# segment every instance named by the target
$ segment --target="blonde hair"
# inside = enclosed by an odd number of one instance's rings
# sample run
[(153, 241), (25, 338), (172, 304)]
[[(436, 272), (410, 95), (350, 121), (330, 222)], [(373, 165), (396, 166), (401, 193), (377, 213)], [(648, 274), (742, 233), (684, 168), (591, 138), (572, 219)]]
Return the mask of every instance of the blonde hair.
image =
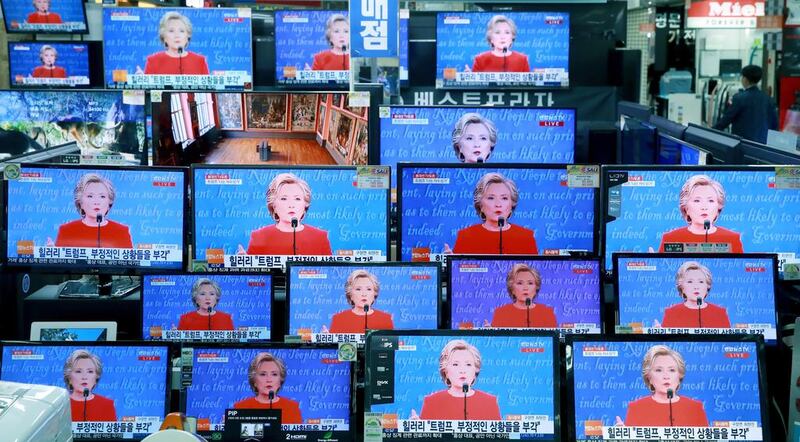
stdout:
[(469, 125), (474, 124), (482, 124), (487, 128), (491, 145), (489, 157), (493, 151), (497, 141), (497, 130), (495, 124), (490, 120), (476, 113), (466, 113), (456, 122), (452, 134), (452, 145), (456, 155), (463, 163), (464, 159), (464, 155), (461, 152), (461, 148), (460, 143), (464, 132)]
[(74, 366), (80, 359), (87, 359), (92, 361), (95, 366), (95, 376), (96, 374), (95, 387), (99, 382), (103, 372), (103, 366), (101, 361), (98, 356), (95, 355), (84, 349), (79, 349), (72, 352), (70, 356), (65, 361), (63, 369), (63, 379), (67, 390), (71, 392), (74, 390), (70, 382), (69, 376), (70, 378)]
[(193, 29), (191, 21), (185, 16), (175, 11), (171, 11), (164, 14), (161, 19), (159, 23), (159, 38), (162, 44), (166, 44), (165, 39), (165, 35), (167, 31), (167, 25), (170, 20), (180, 20), (186, 29), (187, 35), (187, 46), (192, 37)]
[(675, 392), (679, 389), (682, 383), (686, 373), (686, 369), (685, 362), (680, 353), (664, 345), (654, 345), (648, 350), (643, 359), (642, 364), (642, 377), (645, 385), (650, 391), (654, 391), (654, 387), (652, 383), (648, 378), (649, 372), (656, 357), (661, 356), (671, 356), (676, 362), (679, 373), (679, 384), (675, 388)]
[(108, 189), (109, 207), (109, 212), (115, 201), (115, 196), (116, 196), (114, 187), (111, 181), (95, 173), (87, 173), (80, 178), (76, 184), (73, 195), (74, 199), (74, 204), (81, 217), (85, 217), (85, 213), (81, 207), (81, 200), (86, 187), (90, 184), (97, 183), (102, 184)]
[(717, 202), (718, 206), (718, 212), (713, 221), (716, 222), (724, 207), (726, 200), (725, 192), (724, 189), (720, 183), (706, 175), (693, 175), (684, 184), (681, 189), (679, 197), (679, 209), (683, 218), (691, 224), (691, 220), (686, 211), (686, 206), (689, 200), (690, 195), (697, 187), (704, 186), (710, 186), (716, 193), (718, 198)]
[(687, 261), (682, 264), (676, 272), (675, 283), (679, 295), (686, 300), (686, 297), (682, 290), (683, 280), (687, 271), (696, 270), (701, 271), (706, 279), (707, 293), (711, 290), (713, 280), (711, 272), (707, 267), (695, 261)]
[(492, 172), (484, 175), (478, 182), (474, 190), (473, 201), (475, 210), (482, 220), (486, 219), (486, 215), (482, 213), (481, 206), (481, 201), (485, 192), (489, 185), (494, 184), (505, 184), (509, 189), (512, 203), (511, 212), (508, 217), (511, 217), (517, 205), (519, 198), (519, 193), (516, 184), (511, 180), (498, 173)]
[(270, 183), (268, 187), (266, 197), (268, 210), (273, 219), (277, 220), (274, 209), (274, 204), (277, 194), (284, 185), (291, 184), (295, 184), (299, 185), (304, 195), (305, 207), (304, 214), (300, 217), (301, 221), (306, 215), (311, 203), (311, 190), (307, 182), (304, 180), (291, 173), (280, 173)]
[(221, 289), (219, 285), (214, 281), (208, 278), (199, 278), (193, 283), (191, 293), (193, 303), (196, 307), (200, 307), (196, 299), (200, 291), (201, 286), (205, 285), (209, 285), (215, 290), (216, 294), (216, 300), (218, 304), (221, 297)]
[(371, 273), (362, 269), (351, 272), (346, 281), (345, 286), (345, 296), (348, 302), (351, 306), (355, 305), (351, 297), (351, 293), (356, 280), (360, 278), (366, 278), (373, 284), (375, 297), (373, 302), (377, 300), (380, 290), (380, 284), (378, 278)]
[(518, 263), (513, 265), (507, 276), (506, 283), (507, 290), (512, 300), (516, 302), (516, 298), (513, 292), (514, 281), (519, 274), (524, 272), (528, 272), (532, 274), (536, 285), (536, 292), (533, 298), (537, 297), (541, 286), (541, 276), (537, 269), (531, 267), (524, 263)]
[(58, 53), (55, 47), (51, 46), (52, 45), (44, 44), (40, 49), (39, 58), (40, 56), (40, 61), (44, 62), (43, 58), (45, 54), (45, 52), (49, 50), (53, 51), (53, 54), (56, 58), (58, 55)]
[(248, 381), (251, 388), (255, 394), (258, 394), (258, 390), (256, 384), (256, 378), (259, 366), (265, 362), (275, 362), (279, 369), (280, 381), (280, 385), (275, 393), (277, 393), (282, 387), (286, 378), (286, 365), (281, 359), (268, 352), (260, 352), (252, 359), (248, 369)]
[(331, 35), (333, 31), (333, 25), (338, 21), (343, 21), (349, 25), (349, 21), (347, 17), (342, 14), (339, 13), (330, 15), (326, 21), (326, 25), (325, 36), (326, 40), (330, 45), (334, 45), (331, 40)]
[(515, 39), (517, 34), (517, 27), (514, 21), (510, 18), (504, 15), (496, 15), (491, 18), (487, 24), (486, 39), (490, 46), (492, 46), (491, 37), (494, 28), (497, 24), (504, 23), (508, 24), (511, 29), (512, 35), (512, 43)]
[(447, 378), (446, 369), (447, 364), (455, 351), (462, 350), (468, 351), (474, 358), (476, 374), (472, 384), (476, 381), (481, 369), (482, 362), (480, 353), (475, 346), (472, 345), (463, 340), (450, 340), (441, 351), (439, 362), (439, 372), (442, 379), (446, 385), (450, 386), (450, 382)]

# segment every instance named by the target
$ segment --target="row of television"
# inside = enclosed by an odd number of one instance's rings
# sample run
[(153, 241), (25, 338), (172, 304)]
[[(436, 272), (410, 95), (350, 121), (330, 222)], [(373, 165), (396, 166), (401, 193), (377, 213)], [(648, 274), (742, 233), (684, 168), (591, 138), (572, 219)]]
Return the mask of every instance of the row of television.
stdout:
[[(101, 271), (179, 270), (201, 266), (213, 272), (236, 272), (282, 268), (288, 261), (307, 260), (319, 262), (442, 261), (450, 254), (563, 255), (603, 256), (603, 270), (612, 271), (612, 252), (658, 252), (779, 253), (782, 263), (798, 261), (800, 209), (796, 166), (601, 166), (492, 164), (457, 165), (399, 163), (396, 238), (390, 238), (390, 170), (388, 166), (251, 167), (196, 165), (189, 169), (30, 165), (6, 172), (5, 193), (6, 207), (4, 261), (9, 267), (65, 270), (82, 268), (88, 264)], [(397, 240), (396, 256), (390, 256), (390, 239)]]
[[(103, 8), (103, 43), (104, 85), (109, 88), (159, 89), (169, 88), (220, 89), (253, 89), (253, 70), (252, 13), (250, 9), (210, 8)], [(567, 12), (440, 12), (437, 19), (437, 87), (463, 88), (492, 86), (564, 88), (569, 86), (569, 60), (570, 20)], [(282, 86), (347, 85), (350, 80), (350, 29), (348, 11), (288, 10), (274, 12), (275, 66), (275, 83)], [(11, 79), (14, 86), (86, 86), (90, 84), (89, 43), (61, 42), (9, 42)], [(88, 27), (83, 1), (75, 0), (60, 3), (51, 9), (50, 0), (38, 0), (32, 4), (18, 0), (2, 0), (6, 30), (12, 33), (88, 33)], [(401, 18), (398, 29), (401, 66), (395, 81), (408, 80), (408, 18)]]
[[(3, 343), (0, 380), (69, 388), (73, 430), (77, 440), (114, 437), (138, 440), (157, 430), (166, 410), (179, 410), (198, 419), (198, 433), (219, 441), (231, 421), (228, 409), (250, 414), (267, 440), (354, 440), (357, 433), (372, 431), (385, 439), (448, 440), (503, 438), (549, 440), (770, 440), (763, 341), (755, 336), (725, 336), (687, 337), (572, 335), (563, 348), (553, 333), (514, 331), (375, 331), (368, 334), (363, 391), (354, 381), (354, 365), (331, 345), (262, 344), (229, 346), (208, 344), (181, 347), (181, 391), (179, 403), (169, 403), (170, 348), (167, 344), (125, 343)], [(364, 429), (357, 425), (355, 401), (364, 397)], [(237, 437), (254, 436), (254, 429), (236, 425)]]

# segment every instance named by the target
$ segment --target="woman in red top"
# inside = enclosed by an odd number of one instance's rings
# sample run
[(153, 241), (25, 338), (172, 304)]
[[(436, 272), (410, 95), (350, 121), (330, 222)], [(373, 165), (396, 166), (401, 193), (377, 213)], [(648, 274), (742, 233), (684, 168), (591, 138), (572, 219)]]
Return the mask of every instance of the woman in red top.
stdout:
[(50, 45), (43, 45), (40, 50), (40, 59), (43, 65), (35, 67), (32, 73), (32, 77), (37, 78), (67, 78), (67, 74), (64, 68), (59, 66), (55, 66), (57, 55), (56, 49)]
[(218, 310), (216, 308), (221, 297), (221, 290), (218, 284), (213, 280), (206, 278), (199, 278), (194, 283), (192, 287), (192, 302), (197, 310), (181, 315), (178, 326), (178, 330), (233, 330), (234, 326), (231, 315)]
[(495, 124), (490, 120), (476, 113), (465, 113), (456, 123), (452, 135), (452, 142), (453, 148), (458, 159), (464, 163), (482, 163), (487, 161), (492, 153), (497, 141), (497, 130)]
[(103, 421), (117, 421), (114, 401), (93, 392), (100, 380), (103, 370), (102, 362), (97, 356), (84, 349), (80, 349), (72, 352), (65, 362), (63, 372), (63, 379), (70, 396), (72, 421), (98, 422)]
[(305, 69), (325, 71), (337, 71), (350, 69), (350, 59), (348, 49), (350, 36), (349, 31), (349, 19), (342, 14), (333, 14), (326, 20), (326, 26), (325, 37), (331, 48), (314, 54), (312, 64), (310, 67), (306, 64)]
[(180, 13), (172, 11), (164, 14), (159, 23), (159, 38), (165, 47), (165, 51), (152, 54), (147, 57), (144, 74), (179, 75), (209, 75), (209, 69), (205, 57), (199, 54), (190, 52), (186, 50), (192, 36), (192, 25), (189, 19)]
[(462, 340), (450, 340), (441, 351), (439, 362), (439, 374), (446, 385), (447, 389), (433, 393), (425, 397), (419, 417), (413, 409), (410, 419), (441, 420), (502, 420), (496, 396), (474, 389), (474, 385), (480, 372), (482, 363), (480, 352), (472, 345)]
[(26, 21), (31, 24), (59, 24), (63, 23), (59, 14), (50, 12), (50, 0), (33, 0), (33, 5), (35, 9), (34, 13), (29, 14)]
[(542, 304), (538, 304), (531, 302), (537, 297), (541, 287), (541, 276), (537, 270), (523, 263), (516, 263), (508, 274), (506, 283), (508, 292), (513, 302), (495, 309), (491, 323), (491, 327), (504, 327), (523, 328), (527, 327), (548, 328), (554, 328), (558, 326), (553, 308)]
[[(444, 253), (471, 254), (538, 254), (534, 231), (508, 222), (518, 204), (519, 194), (516, 184), (511, 180), (498, 173), (491, 172), (484, 175), (478, 182), (474, 191), (473, 203), (476, 211), (483, 222), (458, 230), (455, 247), (451, 250), (447, 243), (444, 247)], [(500, 249), (501, 229), (503, 244), (502, 250)], [(499, 227), (501, 218), (503, 226)]]
[[(531, 72), (527, 56), (521, 53), (511, 51), (511, 47), (515, 40), (517, 33), (517, 28), (513, 20), (503, 15), (494, 15), (487, 24), (486, 39), (492, 49), (476, 56), (471, 71), (476, 72)], [(468, 65), (466, 70), (470, 71)]]
[(618, 415), (616, 419), (616, 425), (622, 425), (638, 427), (656, 426), (661, 427), (675, 426), (680, 427), (708, 427), (709, 423), (702, 402), (677, 394), (686, 375), (686, 368), (684, 359), (678, 352), (664, 345), (654, 345), (645, 354), (642, 364), (642, 376), (646, 387), (651, 391), (651, 395), (633, 401), (628, 404), (627, 413), (624, 424)]
[(303, 424), (299, 403), (286, 397), (281, 397), (277, 395), (286, 380), (286, 365), (281, 359), (267, 352), (260, 352), (252, 359), (248, 371), (248, 382), (255, 395), (237, 402), (233, 405), (233, 409), (272, 409), (281, 410), (281, 424)]
[[(303, 219), (306, 215), (311, 203), (311, 190), (306, 181), (290, 173), (281, 173), (272, 180), (267, 190), (267, 209), (275, 221), (275, 224), (258, 229), (252, 232), (246, 253), (250, 255), (331, 255), (332, 252), (327, 232), (303, 223)], [(240, 244), (237, 254), (244, 254), (245, 250)]]
[(48, 237), (47, 246), (69, 247), (133, 248), (132, 240), (128, 226), (109, 220), (108, 215), (115, 201), (115, 190), (111, 181), (95, 173), (87, 173), (80, 178), (74, 190), (74, 204), (80, 215), (81, 219), (62, 224), (59, 228), (55, 244)]
[(332, 319), (329, 333), (365, 333), (367, 329), (373, 330), (380, 329), (386, 329), (390, 330), (394, 328), (391, 314), (372, 308), (378, 297), (380, 289), (380, 284), (376, 276), (363, 269), (359, 269), (350, 273), (345, 284), (345, 297), (352, 308), (335, 314)]
[(681, 265), (676, 274), (676, 287), (679, 295), (683, 298), (683, 302), (670, 306), (665, 310), (662, 322), (656, 326), (666, 327), (689, 328), (730, 328), (731, 324), (725, 308), (704, 301), (709, 294), (712, 284), (712, 274), (707, 267), (695, 261), (687, 261)]
[(659, 252), (665, 252), (665, 244), (674, 243), (718, 243), (727, 244), (730, 253), (744, 253), (741, 238), (739, 233), (715, 225), (725, 205), (726, 197), (724, 189), (720, 183), (705, 175), (694, 175), (687, 180), (682, 187), (679, 198), (679, 209), (683, 218), (687, 221), (689, 227), (682, 227), (663, 234), (659, 248)]

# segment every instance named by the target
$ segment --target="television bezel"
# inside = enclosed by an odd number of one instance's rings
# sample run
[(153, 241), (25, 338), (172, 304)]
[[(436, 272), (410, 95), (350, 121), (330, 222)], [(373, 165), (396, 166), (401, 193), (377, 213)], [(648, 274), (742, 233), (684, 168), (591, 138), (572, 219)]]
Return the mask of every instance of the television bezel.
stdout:
[(688, 143), (697, 146), (706, 151), (712, 154), (715, 163), (719, 163), (723, 165), (736, 165), (742, 163), (741, 142), (741, 138), (730, 133), (720, 131), (690, 123), (685, 131), (683, 139)]

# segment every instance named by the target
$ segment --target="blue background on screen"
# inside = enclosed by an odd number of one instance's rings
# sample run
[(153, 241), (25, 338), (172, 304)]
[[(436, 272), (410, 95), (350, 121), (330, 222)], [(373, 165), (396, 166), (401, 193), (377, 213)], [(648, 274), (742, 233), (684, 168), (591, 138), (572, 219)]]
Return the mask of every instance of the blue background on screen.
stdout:
[[(378, 279), (380, 286), (378, 297), (373, 305), (374, 309), (391, 314), (395, 329), (437, 329), (438, 282), (436, 267), (371, 266), (367, 267), (349, 266), (292, 266), (290, 276), (289, 317), (289, 334), (296, 335), (299, 328), (309, 328), (318, 333), (323, 325), (330, 328), (332, 315), (352, 308), (347, 301), (344, 287), (350, 273), (357, 269), (363, 269), (371, 273)], [(300, 278), (299, 273), (303, 270), (314, 270), (327, 276), (323, 279), (309, 278)], [(424, 275), (430, 279), (411, 279)]]
[[(450, 293), (452, 317), (452, 329), (458, 329), (461, 322), (471, 323), (475, 327), (483, 327), (485, 321), (491, 323), (495, 308), (511, 303), (512, 301), (507, 289), (506, 278), (512, 267), (518, 263), (524, 263), (539, 271), (542, 281), (540, 291), (534, 301), (553, 308), (559, 325), (566, 323), (592, 323), (601, 328), (600, 313), (600, 296), (599, 263), (590, 261), (481, 260), (465, 258), (452, 259)], [(459, 271), (462, 264), (474, 264), (489, 270), (485, 273), (465, 272)], [(584, 274), (577, 273), (575, 269), (582, 271), (590, 269), (592, 273)]]
[[(332, 48), (325, 37), (326, 25), (327, 18), (334, 14), (342, 14), (348, 18), (348, 11), (275, 11), (276, 78), (279, 83), (287, 80), (283, 75), (283, 67), (293, 66), (298, 70), (303, 70), (306, 64), (310, 67), (313, 63), (313, 58), (316, 53)], [(306, 18), (308, 23), (288, 23), (283, 20), (288, 15), (294, 18)]]
[[(360, 189), (353, 186), (356, 174), (355, 169), (282, 169), (205, 168), (194, 170), (195, 178), (194, 196), (195, 226), (195, 257), (204, 261), (207, 248), (223, 248), (227, 254), (235, 253), (240, 243), (246, 250), (251, 232), (265, 226), (274, 224), (266, 206), (266, 191), (272, 179), (280, 173), (293, 173), (308, 182), (312, 192), (311, 205), (302, 223), (327, 231), (333, 254), (338, 250), (381, 250), (386, 256), (387, 190)], [(203, 178), (208, 173), (221, 173), (229, 175), (233, 179), (242, 178), (242, 185), (206, 185)]]
[[(165, 329), (177, 329), (180, 316), (186, 313), (196, 311), (197, 307), (193, 304), (191, 295), (193, 283), (198, 279), (203, 278), (211, 279), (219, 285), (221, 290), (221, 297), (215, 309), (232, 316), (234, 327), (270, 327), (271, 285), (271, 275), (203, 275), (193, 274), (189, 275), (145, 275), (143, 281), (143, 338), (150, 339), (150, 326), (159, 326)], [(164, 280), (176, 283), (171, 286), (160, 285)], [(154, 278), (161, 282), (154, 285)]]
[[(594, 197), (595, 188), (570, 188), (561, 185), (561, 180), (566, 180), (566, 169), (523, 169), (465, 168), (405, 167), (403, 171), (402, 195), (398, 197), (402, 205), (402, 249), (400, 255), (401, 260), (410, 260), (412, 247), (430, 247), (432, 253), (442, 253), (445, 243), (453, 248), (458, 230), (482, 222), (473, 205), (473, 192), (476, 184), (484, 174), (497, 171), (515, 182), (519, 191), (519, 202), (508, 222), (534, 230), (539, 253), (546, 249), (593, 249)], [(450, 177), (450, 184), (412, 184), (413, 173), (437, 173), (439, 178)], [(412, 234), (411, 229), (420, 229), (423, 225), (432, 230)], [(423, 208), (428, 214), (422, 213)]]
[[(10, 345), (5, 344), (2, 353), (2, 380), (23, 383), (48, 385), (66, 388), (63, 379), (64, 363), (74, 350), (85, 349), (99, 357), (103, 365), (103, 374), (93, 392), (114, 400), (117, 419), (121, 420), (123, 416), (153, 416), (162, 419), (164, 415), (167, 390), (167, 366), (169, 354), (167, 347), (157, 346), (95, 346), (91, 345), (53, 346)], [(37, 355), (44, 355), (42, 360), (12, 360), (11, 351), (28, 350)], [(152, 361), (139, 360), (140, 355), (158, 356), (158, 360)]]
[[(677, 393), (702, 402), (710, 425), (715, 421), (752, 421), (761, 423), (758, 369), (755, 344), (743, 342), (664, 342), (614, 342), (592, 341), (588, 342), (575, 342), (573, 351), (574, 365), (576, 433), (579, 440), (584, 439), (584, 420), (601, 420), (605, 426), (614, 425), (616, 415), (625, 420), (628, 402), (650, 395), (641, 375), (642, 358), (651, 346), (661, 344), (668, 346), (682, 355), (686, 364), (686, 375)], [(602, 345), (609, 351), (615, 350), (619, 352), (619, 357), (584, 357), (583, 347)], [(744, 359), (727, 358), (723, 349), (729, 346), (749, 352), (749, 357)]]
[[(41, 91), (0, 91), (0, 126), (7, 129), (14, 128), (7, 123), (25, 123), (29, 122), (44, 123), (53, 123), (62, 121), (77, 122), (106, 122), (109, 114), (114, 113), (114, 118), (119, 118), (123, 121), (144, 123), (144, 106), (124, 104), (122, 91), (77, 91), (73, 92)], [(113, 107), (120, 108), (121, 114), (113, 112)]]
[(42, 43), (15, 43), (10, 46), (9, 57), (9, 61), (11, 72), (10, 76), (12, 85), (17, 74), (25, 77), (31, 76), (35, 68), (42, 65), (40, 54), (41, 47), (45, 45), (49, 45), (55, 48), (57, 56), (55, 65), (65, 69), (68, 77), (89, 77), (89, 62), (88, 45), (79, 43), (73, 44), (49, 43), (46, 42)]
[[(73, 22), (85, 23), (84, 18), (84, 8), (82, 4), (82, 0), (62, 0), (57, 2), (51, 1), (51, 7), (50, 12), (57, 13), (61, 18), (63, 23), (69, 23)], [(6, 29), (9, 29), (9, 23), (16, 21), (21, 23), (26, 22), (29, 15), (35, 11), (31, 0), (2, 0), (3, 9), (6, 25)]]
[[(211, 424), (222, 423), (225, 408), (233, 408), (233, 404), (254, 394), (248, 382), (248, 368), (252, 359), (260, 352), (268, 352), (283, 360), (287, 370), (285, 382), (277, 395), (299, 402), (300, 411), (304, 422), (310, 419), (343, 419), (349, 424), (351, 385), (350, 363), (325, 363), (323, 359), (339, 360), (336, 350), (318, 349), (271, 349), (243, 348), (239, 349), (227, 348), (195, 348), (192, 368), (193, 383), (186, 391), (186, 411), (187, 415), (210, 419)], [(227, 363), (198, 362), (197, 354), (214, 353), (221, 357), (229, 358)]]
[[(647, 252), (649, 247), (658, 250), (663, 233), (686, 226), (679, 209), (679, 194), (684, 182), (693, 175), (705, 174), (721, 183), (726, 193), (725, 206), (715, 225), (740, 233), (744, 252), (791, 252), (800, 253), (800, 190), (770, 188), (770, 184), (774, 183), (775, 171), (770, 169), (755, 171), (695, 170), (648, 171), (642, 170), (630, 171), (629, 176), (641, 176), (644, 181), (655, 181), (655, 187), (621, 187), (621, 216), (606, 224), (605, 247), (606, 270), (611, 268), (611, 253), (616, 252)], [(609, 172), (623, 169), (609, 168)]]

